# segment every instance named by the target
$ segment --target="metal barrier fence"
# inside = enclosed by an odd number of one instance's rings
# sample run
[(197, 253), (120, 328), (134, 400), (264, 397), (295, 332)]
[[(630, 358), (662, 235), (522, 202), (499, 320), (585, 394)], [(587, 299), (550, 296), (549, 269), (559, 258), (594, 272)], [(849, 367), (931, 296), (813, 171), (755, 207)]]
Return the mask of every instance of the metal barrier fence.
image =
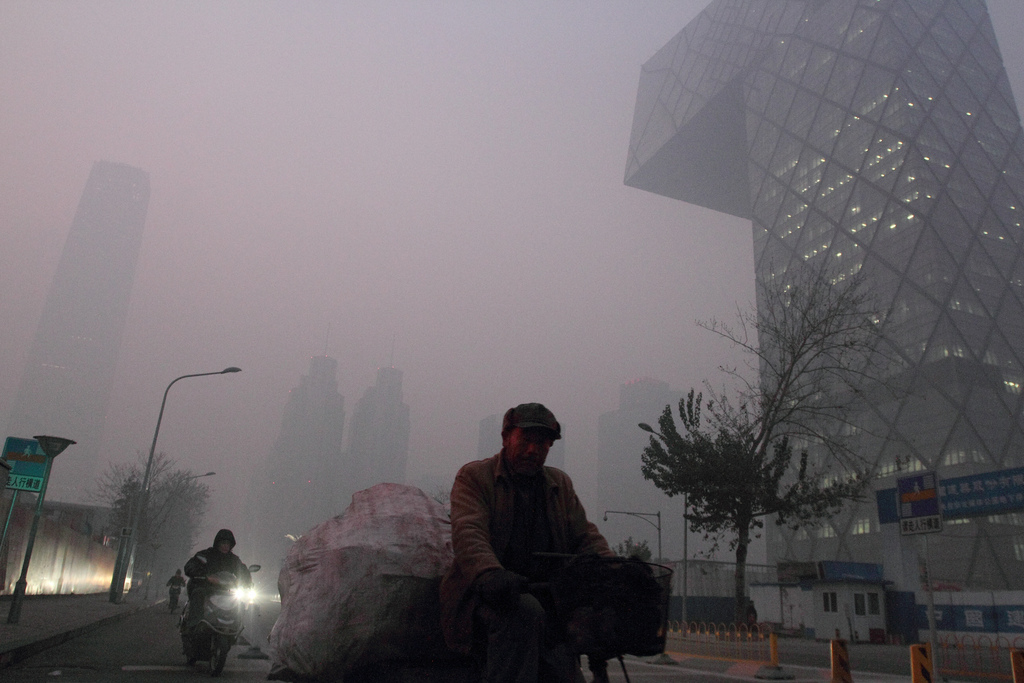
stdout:
[(682, 623), (677, 621), (669, 621), (667, 629), (665, 651), (670, 653), (713, 659), (771, 664), (773, 660), (771, 645), (770, 630), (759, 625), (734, 624), (697, 622)]
[(967, 634), (945, 634), (938, 637), (938, 666), (942, 674), (1009, 680), (1013, 679), (1010, 650), (1015, 649), (1024, 649), (1024, 635), (1012, 639), (1002, 636), (974, 636)]
[[(695, 597), (735, 597), (735, 562), (731, 561), (704, 560), (690, 558), (687, 562), (680, 561), (660, 562), (673, 570), (673, 595)], [(776, 565), (771, 565), (748, 563), (746, 567), (746, 587), (748, 591), (752, 583), (775, 583), (780, 580)]]

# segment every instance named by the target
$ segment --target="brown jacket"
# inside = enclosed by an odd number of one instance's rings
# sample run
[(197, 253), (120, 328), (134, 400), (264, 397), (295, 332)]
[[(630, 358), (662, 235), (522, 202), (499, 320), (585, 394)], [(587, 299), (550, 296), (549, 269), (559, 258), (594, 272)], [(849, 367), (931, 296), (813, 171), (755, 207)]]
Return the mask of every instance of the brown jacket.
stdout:
[[(457, 474), (451, 493), (451, 514), (454, 560), (440, 587), (442, 626), (448, 646), (458, 652), (468, 653), (472, 642), (473, 614), (478, 602), (471, 585), (479, 575), (486, 571), (502, 567), (497, 557), (504, 553), (510, 540), (514, 498), (512, 484), (502, 466), (500, 453), (487, 459), (471, 462), (463, 466)], [(544, 467), (547, 496), (547, 517), (550, 527), (553, 552), (578, 554), (591, 553), (608, 556), (614, 555), (595, 525), (588, 521), (568, 475), (553, 467)]]

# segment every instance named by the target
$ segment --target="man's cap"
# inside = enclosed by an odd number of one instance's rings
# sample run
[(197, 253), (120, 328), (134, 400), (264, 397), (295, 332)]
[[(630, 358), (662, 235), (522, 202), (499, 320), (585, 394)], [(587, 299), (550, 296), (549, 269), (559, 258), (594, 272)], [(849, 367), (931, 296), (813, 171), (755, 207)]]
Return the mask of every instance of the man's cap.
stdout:
[(551, 411), (539, 403), (524, 403), (508, 410), (503, 417), (502, 434), (515, 427), (526, 428), (537, 427), (544, 428), (550, 431), (554, 440), (561, 439), (561, 427)]

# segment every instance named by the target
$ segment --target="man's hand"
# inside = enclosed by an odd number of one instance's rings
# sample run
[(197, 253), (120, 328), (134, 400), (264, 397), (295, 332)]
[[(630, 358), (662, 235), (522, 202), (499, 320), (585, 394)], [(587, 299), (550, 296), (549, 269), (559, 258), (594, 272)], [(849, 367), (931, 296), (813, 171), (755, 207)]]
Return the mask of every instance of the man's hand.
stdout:
[(514, 572), (499, 568), (486, 572), (476, 579), (474, 587), (481, 599), (492, 606), (499, 607), (507, 605), (520, 593), (526, 590), (528, 583), (526, 578)]

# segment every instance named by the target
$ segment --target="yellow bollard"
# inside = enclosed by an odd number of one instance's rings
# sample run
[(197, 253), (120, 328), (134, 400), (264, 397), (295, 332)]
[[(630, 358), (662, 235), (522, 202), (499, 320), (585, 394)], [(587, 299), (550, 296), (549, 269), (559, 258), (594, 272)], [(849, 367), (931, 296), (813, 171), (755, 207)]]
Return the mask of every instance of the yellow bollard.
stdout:
[(1011, 666), (1014, 683), (1024, 683), (1024, 650), (1014, 649), (1010, 649)]
[(932, 670), (931, 649), (930, 643), (910, 645), (912, 683), (933, 683), (934, 679)]
[[(771, 632), (769, 636), (770, 646), (770, 665), (774, 667), (779, 667), (779, 661), (777, 633)], [(1023, 680), (1018, 683), (1024, 683), (1024, 680)]]
[(852, 683), (852, 675), (850, 667), (846, 641), (841, 639), (833, 639), (831, 642), (831, 683)]

